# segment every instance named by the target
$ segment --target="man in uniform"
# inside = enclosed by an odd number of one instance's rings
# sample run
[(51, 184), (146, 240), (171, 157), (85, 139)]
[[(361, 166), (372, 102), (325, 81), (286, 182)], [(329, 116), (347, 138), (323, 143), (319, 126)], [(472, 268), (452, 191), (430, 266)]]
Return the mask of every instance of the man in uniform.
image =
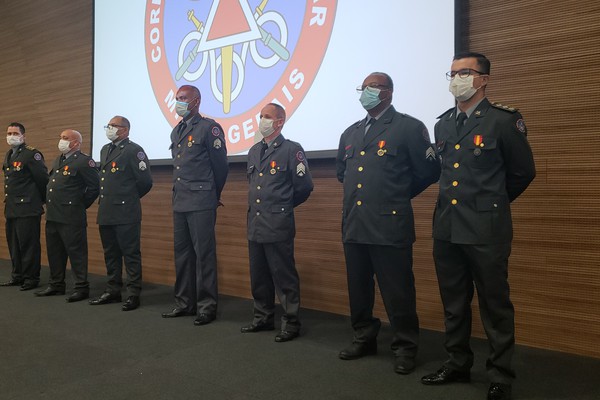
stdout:
[(12, 267), (11, 279), (0, 286), (21, 286), (20, 290), (30, 290), (37, 287), (39, 283), (41, 251), (40, 240), (40, 224), (48, 179), (47, 171), (42, 154), (34, 148), (25, 144), (25, 127), (17, 122), (12, 122), (7, 129), (7, 141), (11, 149), (7, 152), (3, 165), (3, 169), (5, 177), (5, 202), (6, 234)]
[(49, 285), (46, 289), (36, 292), (36, 296), (50, 296), (65, 293), (65, 274), (68, 257), (75, 283), (74, 291), (66, 298), (66, 302), (74, 302), (86, 299), (89, 295), (89, 283), (87, 279), (88, 259), (87, 232), (87, 220), (86, 209), (95, 201), (99, 193), (99, 176), (93, 159), (80, 151), (82, 139), (80, 132), (70, 129), (61, 132), (58, 148), (62, 154), (53, 163), (47, 188), (46, 235), (47, 252), (50, 270), (50, 280)]
[(471, 303), (475, 287), (478, 293), (481, 318), (490, 344), (491, 354), (487, 361), (487, 370), (491, 383), (487, 398), (491, 400), (505, 400), (511, 398), (511, 383), (515, 376), (511, 363), (514, 346), (514, 310), (509, 296), (508, 271), (508, 259), (511, 251), (512, 227), (510, 205), (528, 186), (535, 176), (534, 160), (526, 135), (526, 126), (521, 116), (514, 108), (490, 103), (485, 94), (490, 72), (490, 62), (484, 55), (476, 53), (463, 53), (455, 56), (449, 74), (450, 90), (457, 100), (457, 105), (440, 116), (435, 128), (436, 145), (442, 160), (442, 173), (433, 224), (434, 247), (433, 251), (440, 292), (444, 308), (446, 333), (445, 346), (449, 358), (439, 370), (422, 378), (422, 383), (430, 385), (469, 381), (474, 358), (469, 343), (471, 328)]
[(150, 166), (143, 148), (129, 139), (130, 123), (125, 117), (116, 116), (111, 119), (106, 127), (106, 134), (111, 143), (104, 145), (99, 156), (101, 160), (100, 169), (101, 181), (97, 222), (103, 247), (108, 279), (107, 286), (103, 294), (89, 301), (89, 305), (98, 305), (121, 301), (122, 277), (122, 268), (124, 261), (127, 277), (127, 286), (128, 298), (121, 308), (124, 312), (139, 308), (142, 279), (142, 271), (140, 243), (142, 211), (140, 199), (149, 192), (152, 186), (152, 178), (150, 172)]
[(275, 338), (275, 342), (284, 342), (292, 340), (298, 336), (301, 324), (298, 318), (300, 303), (299, 278), (295, 266), (294, 251), (295, 222), (293, 209), (307, 200), (313, 188), (312, 179), (302, 147), (298, 144), (284, 138), (281, 132), (286, 120), (285, 110), (279, 104), (269, 103), (261, 110), (259, 130), (264, 139), (252, 147), (248, 153), (249, 205), (247, 222), (251, 284), (254, 301), (254, 318), (252, 323), (241, 328), (241, 333), (248, 333), (274, 329), (274, 298), (276, 292), (284, 311), (282, 316), (281, 329)]
[(367, 117), (350, 126), (341, 136), (337, 159), (337, 176), (344, 189), (342, 224), (342, 233), (346, 262), (352, 326), (354, 330), (353, 343), (338, 354), (341, 359), (352, 360), (377, 352), (377, 337), (381, 324), (379, 319), (373, 317), (375, 274), (394, 335), (391, 346), (395, 357), (394, 370), (400, 374), (408, 374), (414, 370), (418, 344), (419, 326), (416, 310), (416, 297), (412, 267), (412, 245), (416, 238), (411, 200), (439, 178), (440, 167), (424, 124), (411, 116), (397, 112), (392, 105), (393, 83), (388, 74), (377, 72), (369, 75), (357, 90), (361, 93), (360, 102), (368, 113)]
[(215, 227), (217, 206), (221, 205), (220, 198), (228, 173), (228, 165), (225, 138), (221, 126), (216, 122), (199, 114), (201, 95), (197, 87), (185, 85), (178, 90), (176, 97), (176, 112), (183, 118), (171, 133), (171, 149), (174, 162), (173, 187), (174, 246), (176, 275), (175, 288), (175, 308), (161, 315), (165, 318), (173, 318), (186, 315), (197, 315), (194, 325), (204, 325), (216, 319), (218, 290), (217, 285), (217, 269)]

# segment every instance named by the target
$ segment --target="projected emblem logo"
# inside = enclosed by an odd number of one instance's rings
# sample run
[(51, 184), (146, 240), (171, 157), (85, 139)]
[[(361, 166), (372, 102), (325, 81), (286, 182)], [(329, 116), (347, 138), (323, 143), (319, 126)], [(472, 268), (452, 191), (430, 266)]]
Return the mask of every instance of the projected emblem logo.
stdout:
[(145, 20), (145, 39), (146, 61), (156, 101), (171, 126), (175, 126), (179, 119), (175, 111), (175, 97), (178, 87), (188, 84), (198, 87), (202, 93), (201, 114), (215, 119), (223, 126), (230, 154), (244, 152), (254, 144), (258, 129), (260, 111), (266, 103), (275, 102), (284, 106), (289, 119), (302, 101), (314, 81), (326, 51), (333, 26), (337, 0), (290, 1), (286, 0), (251, 0), (175, 1), (147, 0)]

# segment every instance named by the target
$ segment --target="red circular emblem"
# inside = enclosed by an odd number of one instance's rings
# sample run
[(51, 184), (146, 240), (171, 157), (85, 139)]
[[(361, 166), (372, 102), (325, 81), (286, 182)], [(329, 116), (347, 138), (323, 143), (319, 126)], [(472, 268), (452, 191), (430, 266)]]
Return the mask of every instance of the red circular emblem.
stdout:
[(254, 137), (258, 132), (258, 123), (261, 109), (268, 103), (275, 102), (283, 105), (289, 119), (305, 97), (316, 76), (327, 48), (334, 23), (337, 0), (321, 0), (317, 2), (280, 2), (274, 7), (267, 0), (207, 1), (194, 3), (194, 10), (189, 10), (191, 3), (147, 1), (145, 19), (145, 41), (147, 66), (156, 100), (169, 124), (174, 127), (179, 119), (175, 111), (175, 98), (178, 88), (184, 84), (199, 87), (202, 95), (200, 113), (216, 120), (223, 128), (229, 154), (245, 152), (254, 144)]

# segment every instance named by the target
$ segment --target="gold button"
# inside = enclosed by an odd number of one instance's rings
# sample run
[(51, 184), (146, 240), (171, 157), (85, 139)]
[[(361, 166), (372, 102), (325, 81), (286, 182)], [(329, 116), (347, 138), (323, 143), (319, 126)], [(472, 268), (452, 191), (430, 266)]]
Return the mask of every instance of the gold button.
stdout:
[(261, 186), (257, 186), (257, 190), (260, 190), (261, 188)]
[(55, 179), (52, 179), (52, 182), (55, 182)]
[(179, 154), (178, 153), (177, 158), (180, 158), (182, 156)]
[(454, 168), (458, 168), (460, 164), (457, 162), (458, 163), (454, 163), (453, 167), (454, 165)]
[(105, 195), (100, 195), (101, 198), (105, 197), (103, 196)]
[(461, 144), (456, 144), (455, 147), (456, 150), (459, 150), (461, 146), (459, 145)]
[(49, 189), (49, 192), (52, 192), (53, 190), (54, 189)]
[(256, 199), (256, 203), (260, 203), (260, 199)]
[(359, 202), (358, 200), (356, 204), (359, 206), (363, 205), (362, 204), (362, 201), (359, 200)]
[(362, 166), (358, 168), (358, 171), (361, 172), (363, 171), (363, 167)]
[[(106, 179), (103, 177), (102, 176), (101, 181), (104, 181)], [(53, 179), (53, 181), (54, 181), (54, 180)]]
[(178, 176), (177, 181), (180, 181), (180, 177), (179, 178)]
[(176, 166), (176, 169), (180, 169), (180, 166)]
[(397, 212), (395, 210), (391, 212), (393, 213), (391, 214), (396, 215)]
[(181, 144), (177, 144), (179, 145), (176, 147), (180, 148), (181, 146)]
[(101, 187), (99, 188), (102, 190), (105, 188)]
[[(102, 170), (102, 173), (105, 173), (105, 170)], [(58, 172), (58, 171), (57, 170), (57, 172)]]
[(452, 199), (451, 203), (452, 205), (456, 205), (457, 204), (457, 200), (456, 199)]
[(261, 176), (262, 178), (263, 174), (262, 172), (258, 174), (260, 175), (258, 176)]
[(358, 183), (360, 184), (357, 184), (357, 188), (360, 188), (358, 189), (362, 188), (362, 184)]
[(458, 186), (458, 181), (453, 181), (452, 184), (454, 187)]
[(366, 154), (365, 151), (361, 151), (360, 154), (362, 156)]
[(256, 215), (259, 216), (260, 216), (260, 212), (256, 212)]

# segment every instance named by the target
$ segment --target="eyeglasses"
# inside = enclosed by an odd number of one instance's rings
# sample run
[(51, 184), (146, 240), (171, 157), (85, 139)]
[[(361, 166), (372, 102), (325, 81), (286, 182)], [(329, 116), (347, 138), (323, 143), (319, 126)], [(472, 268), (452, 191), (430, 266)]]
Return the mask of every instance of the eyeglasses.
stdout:
[(115, 127), (116, 128), (125, 128), (125, 126), (121, 125), (111, 124), (107, 124), (109, 125), (104, 126), (104, 129), (107, 129)]
[(486, 74), (477, 70), (469, 68), (465, 68), (457, 71), (450, 71), (446, 73), (446, 76), (447, 80), (451, 80), (457, 75), (461, 78), (465, 78), (469, 77), (472, 73), (476, 73), (482, 75), (488, 75)]
[(384, 90), (388, 90), (390, 89), (389, 87), (385, 85), (375, 84), (370, 84), (366, 86), (361, 85), (357, 86), (356, 90), (359, 94), (360, 93), (364, 91), (366, 87), (368, 87), (372, 89)]

